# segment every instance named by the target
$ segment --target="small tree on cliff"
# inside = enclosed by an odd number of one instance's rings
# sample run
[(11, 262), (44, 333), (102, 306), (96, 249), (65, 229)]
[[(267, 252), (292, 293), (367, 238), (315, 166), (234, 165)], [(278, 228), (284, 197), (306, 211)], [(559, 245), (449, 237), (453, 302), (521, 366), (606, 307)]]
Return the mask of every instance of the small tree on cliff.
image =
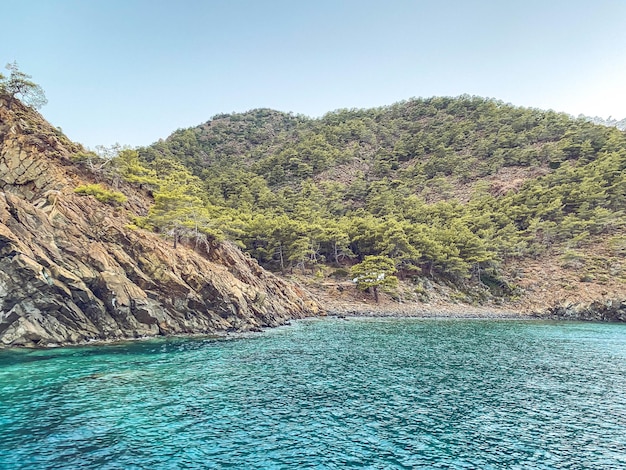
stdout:
[(392, 288), (398, 286), (398, 278), (393, 274), (397, 271), (393, 260), (385, 256), (366, 256), (364, 260), (351, 268), (351, 274), (358, 289), (364, 291), (372, 289), (376, 302), (378, 302), (378, 288)]
[(6, 64), (6, 69), (10, 71), (10, 75), (6, 77), (0, 74), (0, 95), (5, 95), (8, 99), (8, 108), (10, 109), (15, 100), (19, 98), (24, 104), (33, 108), (38, 109), (48, 103), (43, 90), (38, 84), (30, 80), (31, 76), (20, 71), (16, 62)]

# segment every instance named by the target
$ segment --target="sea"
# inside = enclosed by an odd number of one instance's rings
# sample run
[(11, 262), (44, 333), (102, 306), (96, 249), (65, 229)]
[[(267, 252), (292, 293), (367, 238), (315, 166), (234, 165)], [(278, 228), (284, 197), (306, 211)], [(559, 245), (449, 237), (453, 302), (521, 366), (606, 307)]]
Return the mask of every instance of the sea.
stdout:
[(294, 321), (290, 325), (253, 334), (218, 337), (167, 338), (47, 349), (0, 349), (0, 469), (286, 469), (299, 468), (330, 469), (356, 468), (373, 469), (626, 469), (626, 324), (519, 320), (491, 320), (392, 318), (326, 318)]

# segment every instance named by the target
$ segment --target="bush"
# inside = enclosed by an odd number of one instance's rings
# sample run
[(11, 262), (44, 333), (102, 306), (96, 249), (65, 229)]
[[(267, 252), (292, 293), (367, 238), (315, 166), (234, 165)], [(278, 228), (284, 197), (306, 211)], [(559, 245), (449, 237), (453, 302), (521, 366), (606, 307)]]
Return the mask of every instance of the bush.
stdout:
[(108, 190), (99, 184), (79, 185), (74, 191), (75, 193), (83, 195), (90, 195), (95, 197), (98, 201), (112, 205), (122, 205), (127, 201), (127, 197), (120, 192)]
[(88, 160), (97, 158), (97, 156), (94, 152), (88, 151), (80, 151), (70, 155), (70, 159), (74, 162), (81, 163), (87, 162)]
[(350, 275), (350, 271), (347, 269), (343, 268), (339, 268), (332, 272), (330, 276), (336, 279), (341, 279), (346, 278)]

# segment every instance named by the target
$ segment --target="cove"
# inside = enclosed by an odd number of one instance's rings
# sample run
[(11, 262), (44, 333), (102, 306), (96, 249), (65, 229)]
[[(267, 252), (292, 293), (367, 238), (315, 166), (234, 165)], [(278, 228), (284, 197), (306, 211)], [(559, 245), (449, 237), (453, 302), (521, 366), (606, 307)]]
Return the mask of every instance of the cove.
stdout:
[(619, 324), (501, 320), (370, 319), (309, 319), (259, 334), (231, 339), (169, 338), (99, 346), (87, 346), (40, 350), (0, 350), (0, 468), (17, 469), (330, 468), (603, 468), (626, 468), (626, 326)]

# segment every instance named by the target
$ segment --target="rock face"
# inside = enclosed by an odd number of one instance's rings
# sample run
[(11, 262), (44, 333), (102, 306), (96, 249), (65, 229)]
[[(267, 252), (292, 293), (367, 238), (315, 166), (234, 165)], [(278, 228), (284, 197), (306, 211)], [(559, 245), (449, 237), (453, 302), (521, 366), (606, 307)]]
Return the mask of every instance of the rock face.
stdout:
[(626, 322), (626, 300), (612, 299), (614, 300), (597, 301), (587, 304), (577, 304), (559, 305), (548, 309), (542, 317), (546, 316), (557, 319), (592, 321), (621, 322)]
[(37, 346), (78, 343), (94, 339), (116, 339), (184, 333), (202, 333), (255, 330), (261, 327), (279, 325), (291, 319), (319, 313), (319, 307), (309, 294), (265, 271), (253, 260), (228, 243), (223, 243), (202, 254), (182, 245), (176, 249), (156, 235), (146, 231), (128, 228), (129, 215), (141, 202), (136, 197), (121, 208), (113, 208), (99, 202), (90, 196), (79, 196), (72, 190), (84, 181), (68, 157), (80, 149), (31, 110), (14, 103), (10, 111), (0, 96), (0, 346)]

